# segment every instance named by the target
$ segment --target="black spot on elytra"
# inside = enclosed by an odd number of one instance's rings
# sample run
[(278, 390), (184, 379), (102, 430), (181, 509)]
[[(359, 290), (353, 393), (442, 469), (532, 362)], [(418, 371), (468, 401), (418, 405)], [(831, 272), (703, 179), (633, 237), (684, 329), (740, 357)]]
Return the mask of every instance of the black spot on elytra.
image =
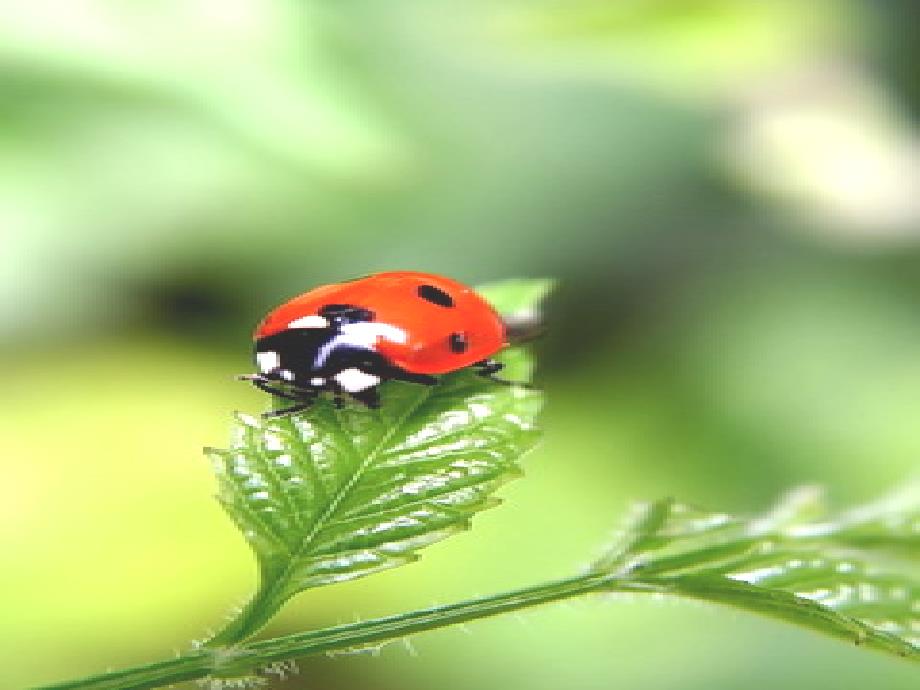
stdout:
[(449, 338), (449, 343), (451, 351), (456, 354), (461, 354), (467, 351), (469, 344), (468, 340), (465, 334), (461, 333), (452, 333)]
[(454, 306), (454, 302), (450, 295), (438, 288), (432, 285), (425, 284), (418, 287), (417, 292), (419, 297), (434, 304), (444, 307), (449, 308)]

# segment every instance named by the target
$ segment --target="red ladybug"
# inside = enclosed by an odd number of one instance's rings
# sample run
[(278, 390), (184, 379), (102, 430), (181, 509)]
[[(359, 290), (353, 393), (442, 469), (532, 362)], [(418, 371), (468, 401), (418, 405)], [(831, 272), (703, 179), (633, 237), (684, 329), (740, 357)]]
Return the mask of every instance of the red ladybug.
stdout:
[(380, 406), (377, 387), (382, 381), (394, 379), (432, 386), (438, 380), (432, 375), (449, 373), (468, 366), (476, 366), (481, 374), (491, 379), (503, 366), (490, 358), (507, 344), (506, 328), (500, 316), (473, 289), (443, 276), (417, 272), (399, 271), (375, 274), (351, 281), (317, 287), (285, 303), (270, 312), (254, 331), (255, 358), (260, 374), (243, 376), (261, 390), (295, 401), (293, 406), (267, 414), (271, 416), (287, 414), (307, 408), (323, 390), (333, 393), (338, 404), (345, 393), (371, 408)]

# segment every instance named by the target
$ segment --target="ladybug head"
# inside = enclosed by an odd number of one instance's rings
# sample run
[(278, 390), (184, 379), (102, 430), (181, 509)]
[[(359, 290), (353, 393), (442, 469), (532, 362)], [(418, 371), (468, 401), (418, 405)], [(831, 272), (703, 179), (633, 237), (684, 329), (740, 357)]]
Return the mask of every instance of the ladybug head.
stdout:
[(309, 315), (293, 320), (280, 332), (257, 339), (255, 345), (255, 358), (262, 379), (286, 384), (299, 392), (314, 393), (325, 391), (355, 395), (368, 394), (382, 381), (392, 377), (394, 367), (376, 348), (380, 341), (405, 342), (407, 334), (394, 326), (373, 321), (374, 313), (364, 308), (346, 304), (329, 304), (320, 309), (317, 314)]

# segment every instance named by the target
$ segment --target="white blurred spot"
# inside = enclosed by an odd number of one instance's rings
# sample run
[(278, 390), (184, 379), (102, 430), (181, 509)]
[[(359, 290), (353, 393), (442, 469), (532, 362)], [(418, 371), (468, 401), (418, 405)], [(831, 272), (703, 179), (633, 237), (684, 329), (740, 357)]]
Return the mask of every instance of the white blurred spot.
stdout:
[(759, 85), (746, 101), (726, 150), (728, 163), (750, 187), (784, 202), (790, 207), (820, 222), (810, 224), (833, 238), (873, 244), (920, 236), (920, 141), (892, 98), (850, 64), (834, 64)]
[(292, 321), (288, 324), (288, 328), (321, 329), (330, 327), (328, 320), (321, 316), (317, 315), (310, 315), (299, 318)]
[(491, 415), (492, 411), (489, 406), (479, 403), (470, 403), (469, 408), (475, 419), (483, 419), (488, 417)]
[(380, 382), (380, 378), (356, 368), (349, 368), (338, 373), (334, 378), (344, 391), (351, 393), (359, 392), (376, 385)]
[(256, 357), (259, 368), (262, 373), (268, 373), (277, 368), (280, 364), (280, 358), (277, 352), (271, 351), (265, 351), (263, 352), (258, 352)]

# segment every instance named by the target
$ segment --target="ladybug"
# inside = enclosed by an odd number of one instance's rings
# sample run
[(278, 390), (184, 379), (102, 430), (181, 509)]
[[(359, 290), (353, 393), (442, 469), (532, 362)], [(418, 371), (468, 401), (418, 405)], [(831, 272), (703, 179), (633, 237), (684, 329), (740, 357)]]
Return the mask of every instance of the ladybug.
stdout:
[(506, 325), (492, 307), (470, 287), (446, 277), (421, 272), (395, 271), (375, 274), (345, 282), (317, 287), (275, 308), (258, 325), (253, 335), (256, 364), (260, 373), (240, 377), (264, 391), (293, 401), (293, 406), (265, 414), (269, 417), (289, 414), (309, 407), (322, 392), (331, 392), (340, 407), (345, 394), (372, 409), (380, 406), (378, 385), (385, 380), (399, 380), (430, 386), (438, 382), (435, 376), (475, 366), (483, 376), (502, 383), (511, 383), (495, 376), (503, 365), (490, 358), (507, 345)]

